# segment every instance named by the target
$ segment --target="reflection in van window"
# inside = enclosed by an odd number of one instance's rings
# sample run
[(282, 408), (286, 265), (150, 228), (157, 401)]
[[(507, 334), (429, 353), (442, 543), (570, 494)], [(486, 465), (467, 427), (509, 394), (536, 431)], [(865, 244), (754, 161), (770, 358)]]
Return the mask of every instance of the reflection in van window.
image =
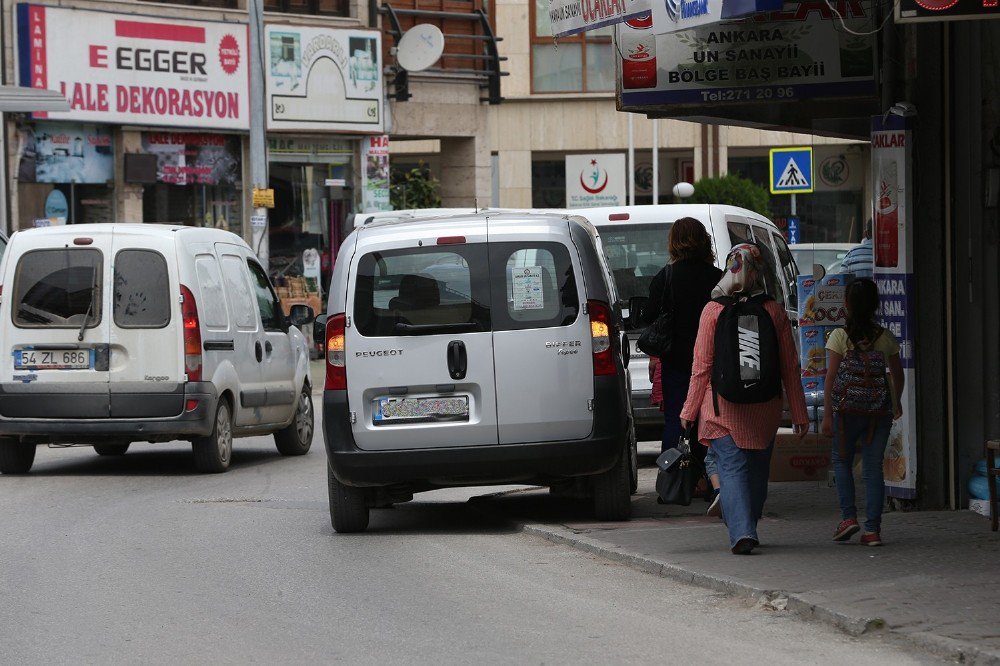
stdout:
[(360, 258), (355, 285), (354, 317), (362, 336), (379, 336), (445, 333), (451, 331), (473, 332), (490, 330), (490, 316), (488, 302), (488, 277), (485, 245), (464, 245), (447, 249), (437, 248), (415, 248), (371, 253)]
[(217, 261), (213, 254), (197, 255), (195, 261), (196, 271), (201, 293), (203, 306), (199, 312), (199, 316), (208, 329), (228, 329), (229, 323), (222, 280)]
[(101, 317), (101, 271), (103, 260), (102, 253), (96, 249), (61, 248), (28, 252), (20, 258), (15, 275), (12, 312), (15, 325), (25, 327), (81, 327), (86, 316), (88, 328), (99, 324)]
[(540, 243), (527, 248), (519, 243), (504, 243), (496, 245), (491, 260), (495, 265), (505, 264), (506, 306), (506, 320), (501, 316), (494, 317), (494, 330), (512, 330), (567, 325), (576, 320), (578, 305), (573, 269), (565, 246), (555, 243)]
[(657, 224), (625, 225), (608, 225), (598, 226), (604, 253), (614, 278), (619, 297), (625, 303), (634, 296), (648, 296), (650, 284), (653, 278), (668, 262), (668, 237), (672, 223), (661, 223)]
[(235, 255), (223, 254), (222, 259), (222, 270), (227, 291), (229, 295), (236, 324), (238, 328), (256, 330), (255, 304), (248, 286), (246, 265), (241, 258)]
[(274, 292), (266, 275), (261, 267), (253, 261), (247, 261), (251, 273), (257, 304), (263, 327), (265, 331), (283, 331), (282, 321), (284, 316)]
[(169, 278), (165, 259), (160, 253), (149, 250), (130, 250), (121, 250), (116, 256), (114, 264), (114, 321), (117, 326), (123, 328), (162, 328), (170, 322)]

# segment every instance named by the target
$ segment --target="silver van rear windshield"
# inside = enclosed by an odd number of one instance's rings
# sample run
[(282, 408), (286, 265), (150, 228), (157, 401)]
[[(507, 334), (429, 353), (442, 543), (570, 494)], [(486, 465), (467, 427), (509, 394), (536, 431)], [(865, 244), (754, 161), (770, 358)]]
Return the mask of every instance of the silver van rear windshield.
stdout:
[(95, 248), (60, 248), (29, 251), (19, 259), (14, 279), (12, 316), (14, 324), (19, 327), (81, 328), (86, 318), (86, 328), (97, 326), (101, 320), (102, 304), (101, 281), (103, 261), (103, 254)]

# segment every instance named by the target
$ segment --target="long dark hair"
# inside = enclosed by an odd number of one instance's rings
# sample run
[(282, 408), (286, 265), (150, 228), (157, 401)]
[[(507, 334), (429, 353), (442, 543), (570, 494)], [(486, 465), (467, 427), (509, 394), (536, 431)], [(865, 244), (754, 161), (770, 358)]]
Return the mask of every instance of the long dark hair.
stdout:
[(714, 253), (712, 247), (712, 239), (701, 222), (694, 218), (684, 217), (675, 221), (671, 227), (668, 238), (668, 250), (671, 257), (675, 262), (690, 259), (700, 260), (709, 263), (714, 263)]
[(847, 318), (845, 327), (849, 337), (853, 341), (867, 340), (872, 342), (881, 330), (875, 319), (879, 304), (879, 294), (875, 282), (866, 278), (861, 278), (853, 281), (848, 287), (846, 292)]

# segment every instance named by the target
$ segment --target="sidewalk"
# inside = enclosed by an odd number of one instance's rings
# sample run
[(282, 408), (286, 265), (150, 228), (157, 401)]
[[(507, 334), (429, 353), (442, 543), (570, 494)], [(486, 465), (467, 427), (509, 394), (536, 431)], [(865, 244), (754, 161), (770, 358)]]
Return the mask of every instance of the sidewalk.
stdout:
[(654, 488), (655, 468), (641, 468), (639, 492), (633, 499), (633, 521), (626, 523), (594, 523), (587, 515), (587, 506), (578, 499), (552, 497), (544, 490), (520, 491), (486, 500), (496, 509), (521, 521), (524, 530), (655, 574), (754, 599), (764, 608), (790, 611), (834, 624), (854, 635), (881, 628), (904, 635), (906, 639), (942, 657), (972, 663), (1000, 663), (1000, 533), (990, 532), (988, 520), (970, 511), (886, 513), (883, 520), (884, 548), (861, 547), (856, 537), (845, 545), (830, 540), (839, 519), (835, 489), (816, 482), (772, 483), (764, 517), (758, 529), (763, 545), (751, 556), (735, 556), (729, 553), (726, 530), (720, 520), (703, 515), (707, 506), (699, 497), (688, 507), (657, 505)]

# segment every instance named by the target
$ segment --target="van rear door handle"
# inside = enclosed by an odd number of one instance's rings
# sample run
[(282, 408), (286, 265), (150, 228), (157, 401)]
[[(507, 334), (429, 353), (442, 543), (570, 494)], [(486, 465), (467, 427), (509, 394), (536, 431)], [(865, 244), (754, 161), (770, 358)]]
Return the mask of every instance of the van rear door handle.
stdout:
[(264, 345), (265, 352), (269, 355), (272, 353), (273, 349), (272, 343), (269, 340), (265, 342), (265, 347)]
[(467, 354), (464, 342), (460, 341), (453, 341), (448, 344), (447, 353), (447, 357), (450, 377), (453, 379), (464, 379), (467, 371)]

